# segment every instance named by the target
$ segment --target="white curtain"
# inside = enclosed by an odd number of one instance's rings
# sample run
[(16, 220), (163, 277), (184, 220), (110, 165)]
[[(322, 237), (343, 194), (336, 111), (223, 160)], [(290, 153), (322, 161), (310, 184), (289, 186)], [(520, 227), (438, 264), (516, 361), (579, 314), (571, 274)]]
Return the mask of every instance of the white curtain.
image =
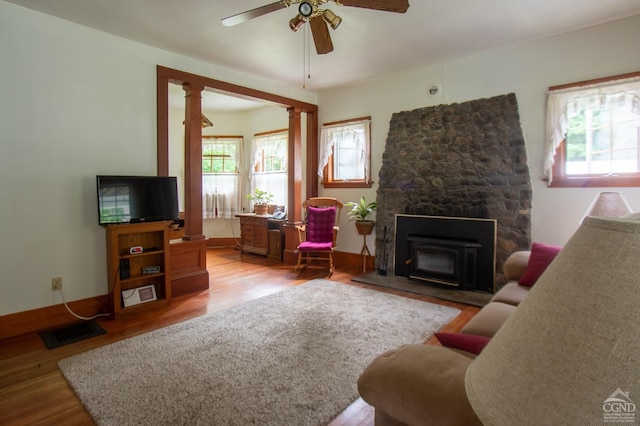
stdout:
[(260, 163), (262, 160), (262, 152), (264, 151), (281, 153), (282, 171), (286, 173), (287, 169), (288, 151), (287, 153), (288, 141), (288, 132), (279, 132), (273, 134), (255, 137), (252, 142), (252, 153), (253, 165)]
[(243, 163), (243, 138), (239, 137), (233, 138), (215, 138), (205, 140), (203, 144), (229, 145), (225, 152), (233, 153), (236, 166), (236, 173), (203, 173), (202, 198), (203, 214), (203, 218), (209, 219), (222, 218), (232, 218), (237, 214), (242, 213), (243, 187), (242, 183)]
[(636, 114), (640, 126), (640, 76), (626, 79), (615, 80), (596, 84), (549, 91), (548, 95), (547, 118), (546, 125), (547, 133), (544, 164), (544, 173), (550, 185), (552, 178), (551, 172), (554, 162), (554, 157), (557, 149), (566, 136), (569, 120), (586, 108), (599, 109), (623, 108)]
[(370, 140), (370, 120), (362, 120), (345, 123), (332, 125), (323, 125), (321, 129), (319, 144), (319, 153), (318, 176), (322, 177), (324, 168), (328, 162), (335, 144), (348, 138), (356, 144), (359, 155), (365, 169), (365, 181), (370, 181), (370, 174), (368, 156), (369, 158), (368, 145), (366, 141)]
[(287, 199), (287, 172), (271, 172), (263, 173), (257, 172), (259, 173), (253, 173), (251, 177), (251, 194), (258, 188), (271, 194), (273, 194), (272, 204), (281, 205), (286, 205)]
[[(273, 195), (272, 203), (279, 205), (286, 205), (288, 192), (287, 186), (288, 132), (284, 131), (255, 137), (252, 142), (252, 160), (250, 180), (250, 190), (252, 194), (257, 188)], [(263, 152), (279, 153), (281, 169), (276, 171), (255, 171), (255, 166), (262, 163), (263, 157)]]
[(231, 218), (242, 211), (241, 174), (208, 174), (203, 176), (203, 186), (202, 190), (203, 196), (203, 218), (211, 219), (212, 218)]

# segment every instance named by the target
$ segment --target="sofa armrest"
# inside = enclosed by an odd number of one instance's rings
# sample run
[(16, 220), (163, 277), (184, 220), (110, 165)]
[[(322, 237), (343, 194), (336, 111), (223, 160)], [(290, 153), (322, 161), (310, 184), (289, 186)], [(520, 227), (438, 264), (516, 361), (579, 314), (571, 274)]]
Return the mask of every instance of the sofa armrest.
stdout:
[(376, 409), (377, 418), (391, 418), (401, 424), (481, 425), (472, 409), (466, 395), (464, 380), (466, 371), (472, 359), (441, 346), (421, 345), (406, 345), (378, 356), (364, 371), (358, 380), (358, 387), (361, 397)]
[(509, 281), (518, 281), (523, 274), (527, 267), (531, 251), (516, 251), (509, 256), (505, 261), (503, 267), (503, 271), (505, 278)]

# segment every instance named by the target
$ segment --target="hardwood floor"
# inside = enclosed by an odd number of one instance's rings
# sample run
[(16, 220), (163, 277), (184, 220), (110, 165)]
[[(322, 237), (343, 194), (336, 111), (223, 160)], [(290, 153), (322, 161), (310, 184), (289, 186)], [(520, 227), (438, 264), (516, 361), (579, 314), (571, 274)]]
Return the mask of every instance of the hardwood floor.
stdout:
[[(0, 425), (90, 425), (94, 423), (57, 368), (57, 363), (60, 359), (126, 338), (252, 300), (297, 285), (314, 278), (326, 278), (326, 269), (310, 267), (300, 272), (294, 272), (292, 266), (272, 262), (261, 256), (245, 254), (230, 248), (208, 249), (207, 262), (210, 278), (210, 290), (174, 298), (171, 306), (150, 312), (126, 316), (122, 318), (96, 320), (108, 331), (105, 335), (50, 350), (46, 349), (37, 332), (0, 340)], [(461, 309), (461, 314), (445, 327), (444, 331), (458, 331), (479, 309), (474, 307), (353, 282), (350, 279), (362, 273), (355, 264), (350, 266), (339, 265), (331, 279), (346, 284), (369, 288), (454, 307)], [(373, 425), (373, 408), (359, 398), (332, 422), (331, 426)], [(435, 344), (433, 337), (429, 343)]]

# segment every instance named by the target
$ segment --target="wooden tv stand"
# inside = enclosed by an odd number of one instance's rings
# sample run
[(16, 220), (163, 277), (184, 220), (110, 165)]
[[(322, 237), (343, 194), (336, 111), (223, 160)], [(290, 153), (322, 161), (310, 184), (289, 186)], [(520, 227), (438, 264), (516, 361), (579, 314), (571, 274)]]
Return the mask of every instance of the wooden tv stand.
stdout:
[[(209, 289), (209, 276), (206, 267), (206, 240), (186, 241), (181, 239), (183, 232), (182, 228), (170, 228), (171, 221), (130, 224), (106, 225), (107, 243), (108, 295), (111, 311), (115, 315), (146, 310), (170, 304), (172, 297)], [(142, 300), (151, 293), (155, 293), (155, 300), (150, 299), (134, 305), (126, 306), (123, 298), (134, 297), (132, 289), (144, 289)], [(144, 267), (159, 266), (158, 272), (145, 272)], [(130, 253), (131, 247), (142, 247), (142, 253)], [(128, 266), (129, 271), (128, 275), (120, 272)]]
[(106, 227), (107, 257), (107, 263), (109, 290), (108, 295), (112, 312), (116, 316), (123, 313), (132, 312), (138, 312), (170, 304), (172, 295), (171, 288), (168, 233), (170, 222), (159, 222), (111, 225)]

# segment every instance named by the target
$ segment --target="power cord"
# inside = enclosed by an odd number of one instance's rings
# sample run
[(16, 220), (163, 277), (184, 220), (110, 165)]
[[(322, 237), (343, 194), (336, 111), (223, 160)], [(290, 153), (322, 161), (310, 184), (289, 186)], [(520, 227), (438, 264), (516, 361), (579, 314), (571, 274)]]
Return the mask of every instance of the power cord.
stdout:
[(98, 317), (106, 316), (110, 316), (110, 314), (97, 314), (91, 317), (85, 317), (78, 315), (72, 311), (65, 300), (64, 295), (62, 289), (57, 289), (57, 290), (60, 294), (64, 305), (70, 314), (79, 319), (87, 321), (92, 320)]
[(229, 223), (230, 223), (231, 233), (232, 231), (232, 236), (234, 239), (236, 243), (236, 247), (240, 247), (241, 246), (241, 242), (239, 238), (236, 235), (233, 225), (233, 219), (231, 219)]

